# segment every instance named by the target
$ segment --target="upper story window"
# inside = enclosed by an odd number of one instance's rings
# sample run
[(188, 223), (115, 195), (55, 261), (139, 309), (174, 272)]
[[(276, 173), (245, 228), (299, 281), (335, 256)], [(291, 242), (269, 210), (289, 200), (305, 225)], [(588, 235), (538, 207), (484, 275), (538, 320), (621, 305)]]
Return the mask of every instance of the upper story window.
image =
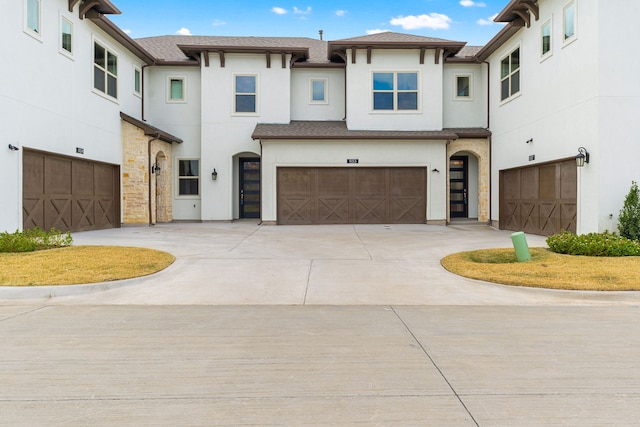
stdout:
[(393, 111), (418, 110), (418, 72), (373, 72), (373, 111)]
[(257, 75), (234, 75), (234, 113), (257, 113)]
[(327, 79), (310, 79), (310, 102), (316, 104), (324, 104), (328, 103), (327, 90)]
[(31, 34), (39, 36), (41, 33), (41, 0), (27, 0), (25, 5), (26, 9), (25, 14), (26, 21), (25, 22), (25, 30)]
[(199, 195), (199, 160), (195, 159), (178, 160), (179, 171), (178, 178), (179, 183), (178, 188), (178, 195), (188, 196)]
[(551, 55), (552, 51), (552, 23), (550, 19), (541, 25), (541, 56), (544, 57)]
[(118, 80), (117, 56), (105, 47), (96, 41), (94, 41), (94, 88), (99, 91), (104, 93), (114, 98), (117, 98), (117, 78)]
[(455, 76), (455, 92), (454, 99), (459, 100), (472, 100), (472, 93), (471, 89), (472, 81), (472, 76), (469, 74), (459, 74)]
[(519, 93), (520, 91), (520, 48), (517, 48), (501, 60), (501, 100), (503, 101)]
[(575, 1), (572, 1), (566, 5), (563, 10), (563, 42), (567, 43), (573, 40), (576, 36), (576, 8)]
[(186, 86), (186, 77), (169, 77), (167, 83), (167, 102), (185, 102), (186, 100), (185, 90)]
[(69, 55), (73, 54), (73, 25), (71, 21), (66, 18), (61, 16), (60, 21), (60, 50), (63, 54)]
[(136, 66), (134, 66), (134, 94), (138, 96), (141, 96), (142, 84), (142, 72), (140, 67)]

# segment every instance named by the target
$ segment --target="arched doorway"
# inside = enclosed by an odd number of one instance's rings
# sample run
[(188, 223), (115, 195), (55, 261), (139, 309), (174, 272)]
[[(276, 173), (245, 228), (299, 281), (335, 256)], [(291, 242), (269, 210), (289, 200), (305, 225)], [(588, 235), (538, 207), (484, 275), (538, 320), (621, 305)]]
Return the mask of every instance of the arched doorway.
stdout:
[(461, 138), (450, 143), (447, 147), (447, 159), (448, 163), (447, 178), (447, 197), (448, 201), (447, 212), (448, 222), (457, 219), (467, 219), (485, 223), (489, 221), (489, 150), (487, 138), (471, 138), (465, 139)]

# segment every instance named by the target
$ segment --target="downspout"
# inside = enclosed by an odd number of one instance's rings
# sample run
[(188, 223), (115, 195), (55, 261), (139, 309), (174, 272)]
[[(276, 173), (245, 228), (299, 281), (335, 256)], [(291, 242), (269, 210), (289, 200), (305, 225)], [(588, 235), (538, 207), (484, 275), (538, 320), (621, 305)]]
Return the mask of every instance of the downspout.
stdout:
[(262, 225), (263, 221), (263, 206), (262, 208), (263, 199), (262, 195), (263, 189), (263, 185), (264, 179), (263, 181), (264, 163), (262, 162), (263, 154), (263, 147), (262, 140), (260, 137), (259, 141), (260, 147), (260, 220), (258, 225)]
[(151, 146), (152, 142), (159, 139), (159, 133), (156, 133), (155, 137), (150, 138), (148, 142), (148, 174), (149, 178), (148, 185), (148, 198), (149, 220), (149, 226), (154, 226), (152, 212), (152, 167), (151, 150)]
[[(489, 212), (488, 225), (492, 227), (492, 202), (493, 200), (492, 195), (493, 191), (492, 178), (492, 135), (489, 135), (488, 140), (488, 157), (489, 189), (489, 204), (488, 208)], [(490, 83), (491, 79), (490, 72), (490, 63), (487, 61), (481, 61), (487, 65), (487, 129), (490, 129), (490, 90), (491, 88)]]
[(155, 58), (152, 64), (146, 64), (141, 67), (141, 73), (140, 71), (141, 77), (140, 75), (141, 81), (141, 120), (146, 122), (145, 118), (145, 114), (144, 91), (145, 86), (144, 83), (145, 83), (144, 72), (145, 68), (156, 65), (156, 63)]

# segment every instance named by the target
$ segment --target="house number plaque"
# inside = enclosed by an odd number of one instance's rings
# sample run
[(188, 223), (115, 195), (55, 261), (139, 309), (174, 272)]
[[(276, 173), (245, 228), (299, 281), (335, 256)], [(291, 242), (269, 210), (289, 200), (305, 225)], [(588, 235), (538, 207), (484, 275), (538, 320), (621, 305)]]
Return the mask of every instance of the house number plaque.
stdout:
[(347, 159), (347, 164), (354, 164), (359, 163), (359, 159)]

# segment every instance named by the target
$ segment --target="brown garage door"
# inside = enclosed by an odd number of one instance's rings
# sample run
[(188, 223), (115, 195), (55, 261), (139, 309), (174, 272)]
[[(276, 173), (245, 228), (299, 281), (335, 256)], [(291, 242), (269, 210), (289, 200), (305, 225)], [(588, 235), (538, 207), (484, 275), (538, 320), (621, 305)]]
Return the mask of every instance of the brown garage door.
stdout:
[(426, 170), (422, 168), (408, 168), (278, 168), (277, 178), (278, 204), (278, 224), (371, 224), (394, 223), (426, 223)]
[(577, 172), (575, 159), (549, 164), (500, 171), (500, 228), (510, 230), (542, 235), (551, 235), (564, 230), (576, 232), (577, 204)]
[(120, 227), (119, 182), (119, 166), (27, 150), (23, 154), (23, 228), (38, 227), (47, 231), (52, 227), (64, 231), (77, 231)]

